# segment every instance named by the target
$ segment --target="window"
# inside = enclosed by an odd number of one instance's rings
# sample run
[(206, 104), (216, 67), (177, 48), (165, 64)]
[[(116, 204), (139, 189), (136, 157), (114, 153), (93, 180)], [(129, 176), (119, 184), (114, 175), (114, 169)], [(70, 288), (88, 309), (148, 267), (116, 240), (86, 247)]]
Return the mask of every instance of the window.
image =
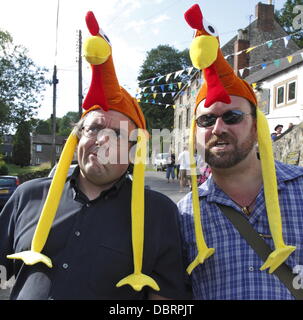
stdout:
[(292, 78), (292, 79), (287, 80), (275, 86), (275, 106), (276, 108), (283, 107), (289, 104), (295, 103), (296, 101), (297, 84), (297, 80), (296, 78)]
[(42, 152), (42, 145), (36, 145), (36, 152)]
[(288, 89), (287, 102), (291, 102), (295, 100), (296, 100), (296, 81), (293, 81), (288, 83)]
[(187, 128), (190, 127), (190, 108), (187, 108), (186, 111), (186, 126)]
[(59, 154), (60, 152), (60, 146), (56, 145), (56, 153)]
[(182, 112), (179, 116), (179, 129), (182, 129)]
[(36, 158), (36, 165), (39, 165), (40, 163), (40, 158)]
[(180, 103), (181, 105), (183, 101), (183, 98), (181, 94), (180, 95), (180, 101), (179, 99)]
[(278, 87), (277, 90), (277, 94), (276, 98), (277, 96), (276, 104), (277, 106), (282, 105), (286, 104), (285, 103), (285, 85)]

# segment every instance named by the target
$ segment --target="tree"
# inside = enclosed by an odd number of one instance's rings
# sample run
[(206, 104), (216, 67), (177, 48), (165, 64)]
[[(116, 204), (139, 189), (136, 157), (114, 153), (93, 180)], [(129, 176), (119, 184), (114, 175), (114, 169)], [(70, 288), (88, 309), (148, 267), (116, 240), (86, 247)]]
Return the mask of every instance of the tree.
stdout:
[[(300, 20), (301, 18), (301, 31), (303, 28), (303, 12), (301, 9), (301, 13), (294, 13), (294, 7), (298, 6), (299, 5), (303, 6), (303, 0), (287, 0), (284, 4), (283, 8), (279, 9), (281, 10), (276, 10), (275, 14), (276, 18), (279, 23), (284, 29), (288, 34), (291, 34), (297, 31), (299, 31), (294, 29), (293, 25), (295, 20), (299, 19)], [(300, 48), (303, 48), (303, 37), (302, 32), (301, 32), (292, 36), (292, 38)]]
[(40, 106), (38, 101), (48, 82), (45, 77), (46, 69), (36, 66), (32, 59), (27, 56), (27, 50), (23, 47), (19, 45), (14, 45), (12, 37), (8, 32), (0, 30), (0, 134), (6, 132), (11, 128), (16, 126), (21, 122), (32, 119), (35, 114), (38, 107)]
[(59, 135), (63, 136), (68, 137), (72, 130), (74, 126), (79, 120), (79, 113), (77, 112), (69, 112), (65, 115), (63, 116), (60, 122)]
[(31, 143), (30, 142), (30, 134), (31, 126), (29, 121), (23, 121), (18, 125), (16, 133), (14, 137), (13, 146), (13, 163), (22, 167), (27, 166), (30, 164), (30, 160), (31, 156), (30, 147)]
[[(161, 129), (166, 128), (170, 130), (173, 128), (173, 123), (174, 109), (171, 107), (166, 108), (165, 104), (174, 105), (172, 94), (166, 94), (164, 98), (162, 95), (157, 95), (157, 98), (153, 97), (153, 93), (163, 93), (163, 89), (167, 92), (175, 92), (179, 91), (178, 82), (188, 80), (188, 75), (179, 76), (175, 79), (170, 79), (171, 82), (175, 83), (174, 85), (168, 86), (164, 77), (156, 83), (145, 82), (142, 80), (150, 79), (188, 68), (191, 64), (188, 50), (180, 51), (168, 45), (159, 45), (158, 47), (147, 52), (147, 56), (143, 64), (140, 69), (140, 73), (138, 79), (140, 82), (140, 87), (147, 87), (141, 95), (141, 100), (140, 104), (147, 122), (147, 126), (149, 133), (153, 129)], [(164, 106), (151, 103), (152, 99), (164, 105)], [(150, 102), (143, 102), (147, 100)]]
[(52, 133), (50, 125), (50, 121), (42, 120), (38, 120), (34, 130), (35, 132), (35, 134), (50, 135)]

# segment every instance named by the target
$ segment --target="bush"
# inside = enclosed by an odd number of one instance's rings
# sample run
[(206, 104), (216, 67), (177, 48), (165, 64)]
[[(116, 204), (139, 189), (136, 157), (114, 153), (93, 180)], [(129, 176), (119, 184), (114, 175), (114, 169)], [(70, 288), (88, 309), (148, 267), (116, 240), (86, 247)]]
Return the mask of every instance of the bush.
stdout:
[(0, 154), (0, 175), (7, 175), (8, 173), (8, 167), (6, 165), (4, 159), (3, 161), (3, 156), (4, 155)]
[(0, 164), (0, 175), (8, 175), (8, 168), (5, 163), (4, 164)]

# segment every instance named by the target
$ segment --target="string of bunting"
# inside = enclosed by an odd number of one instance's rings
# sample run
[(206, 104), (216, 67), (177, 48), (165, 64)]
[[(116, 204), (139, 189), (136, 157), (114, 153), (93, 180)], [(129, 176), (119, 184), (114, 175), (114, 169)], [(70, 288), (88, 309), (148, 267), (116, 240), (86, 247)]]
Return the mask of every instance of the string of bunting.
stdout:
[(143, 101), (144, 100), (138, 99), (137, 98), (137, 102), (140, 103), (148, 103), (156, 105), (165, 106), (165, 108), (172, 107), (175, 109), (176, 107), (176, 105), (166, 104), (161, 103), (157, 102), (153, 99), (154, 100), (149, 100), (147, 99)]
[(300, 30), (289, 35), (266, 41), (266, 42), (248, 48), (225, 56), (225, 59), (227, 59), (232, 56), (237, 55), (239, 55), (243, 53), (247, 53), (246, 54), (254, 50), (255, 49), (265, 45), (267, 45), (269, 49), (270, 48), (273, 46), (274, 42), (278, 41), (283, 39), (285, 47), (285, 49), (288, 45), (289, 41), (291, 38), (293, 36), (303, 32)]
[[(189, 75), (191, 74), (194, 68), (190, 67), (185, 69), (176, 71), (165, 75), (161, 75), (157, 77), (147, 79), (139, 81), (139, 84), (142, 83), (148, 82), (154, 86), (148, 86), (142, 87), (137, 89), (137, 92), (140, 92), (146, 90), (145, 88), (160, 86), (165, 86), (163, 85), (154, 85), (158, 82), (165, 78), (166, 82), (174, 75), (174, 79), (181, 75), (185, 72)], [(226, 59), (230, 57), (235, 55), (239, 55), (242, 53), (248, 53), (254, 50), (259, 47), (266, 45), (270, 48), (273, 46), (274, 42), (278, 41), (282, 39), (283, 39), (285, 47), (285, 49), (288, 45), (289, 41), (291, 37), (297, 34), (303, 33), (301, 29), (289, 35), (270, 40), (267, 41), (258, 45), (242, 50), (238, 52), (227, 55), (225, 58)], [(256, 67), (261, 65), (262, 67), (266, 64), (261, 64), (249, 67), (249, 69)], [(241, 68), (242, 74), (245, 68), (242, 70)], [(180, 85), (180, 82), (177, 84)]]
[[(247, 69), (249, 70), (253, 68), (261, 66), (263, 70), (264, 69), (266, 68), (270, 65), (273, 65), (278, 68), (279, 66), (280, 68), (281, 62), (282, 60), (287, 59), (288, 63), (290, 64), (293, 60), (293, 58), (300, 55), (303, 61), (303, 52), (298, 52), (300, 53), (293, 54), (286, 57), (281, 58), (277, 59), (257, 65), (252, 66), (244, 68), (239, 70), (241, 77), (245, 69)], [(255, 88), (257, 84), (258, 83), (252, 83), (252, 87)]]

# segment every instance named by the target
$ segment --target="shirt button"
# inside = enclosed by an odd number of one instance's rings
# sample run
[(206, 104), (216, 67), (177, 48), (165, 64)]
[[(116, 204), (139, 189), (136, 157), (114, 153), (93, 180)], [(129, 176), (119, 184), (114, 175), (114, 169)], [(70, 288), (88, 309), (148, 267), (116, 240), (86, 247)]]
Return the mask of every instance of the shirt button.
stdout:
[(78, 231), (76, 231), (75, 234), (78, 238), (80, 236), (80, 232)]
[(88, 203), (87, 202), (86, 207), (90, 207), (90, 203)]
[(67, 269), (69, 267), (67, 263), (65, 263), (61, 266), (65, 269)]
[(105, 196), (104, 199), (107, 200), (108, 200), (108, 196)]
[(254, 267), (250, 266), (249, 269), (250, 272), (254, 271)]

